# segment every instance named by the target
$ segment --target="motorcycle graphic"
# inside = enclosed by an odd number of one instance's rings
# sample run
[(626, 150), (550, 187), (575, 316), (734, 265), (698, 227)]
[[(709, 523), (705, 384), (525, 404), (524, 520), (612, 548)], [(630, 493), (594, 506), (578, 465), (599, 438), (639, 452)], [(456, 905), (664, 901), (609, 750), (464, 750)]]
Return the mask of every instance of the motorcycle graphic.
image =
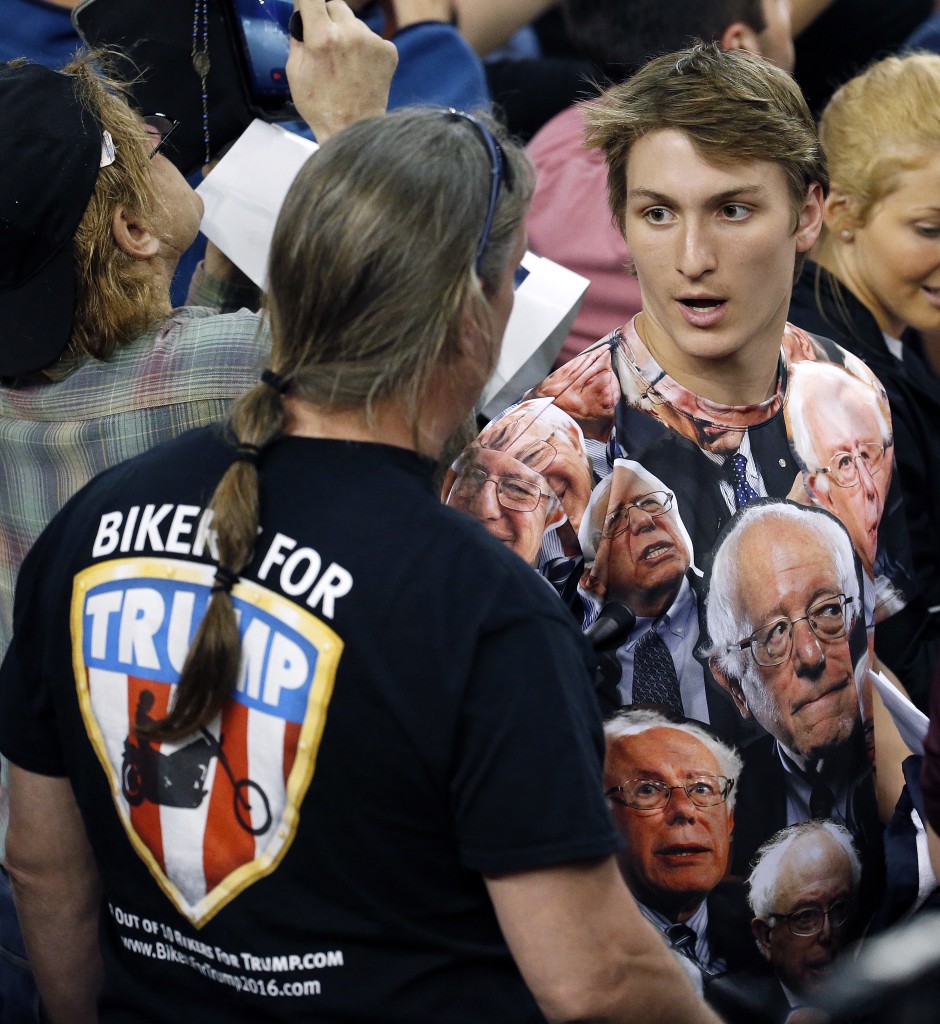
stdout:
[[(125, 739), (121, 775), (122, 791), (130, 806), (138, 806), (145, 800), (163, 806), (194, 809), (200, 806), (209, 791), (204, 785), (212, 758), (216, 758), (231, 782), (234, 794), (234, 816), (240, 827), (252, 835), (262, 835), (271, 826), (272, 816), (268, 797), (260, 785), (249, 778), (236, 779), (224, 749), (224, 734), (217, 737), (202, 727), (197, 738), (169, 754), (164, 754), (143, 738), (128, 735)], [(154, 702), (153, 694), (145, 689), (141, 694), (135, 717), (138, 725), (150, 721), (149, 712)]]

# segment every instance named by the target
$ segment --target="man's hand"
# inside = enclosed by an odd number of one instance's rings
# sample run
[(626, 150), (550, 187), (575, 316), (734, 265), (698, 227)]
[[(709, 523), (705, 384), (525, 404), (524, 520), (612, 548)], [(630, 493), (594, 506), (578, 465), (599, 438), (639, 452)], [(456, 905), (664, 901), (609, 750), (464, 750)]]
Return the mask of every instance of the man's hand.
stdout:
[(301, 18), (302, 32), (292, 33), (286, 71), (294, 104), (320, 143), (355, 121), (385, 112), (391, 80), (397, 65), (398, 55), (393, 44), (382, 39), (358, 19), (344, 0), (295, 0), (295, 18)]

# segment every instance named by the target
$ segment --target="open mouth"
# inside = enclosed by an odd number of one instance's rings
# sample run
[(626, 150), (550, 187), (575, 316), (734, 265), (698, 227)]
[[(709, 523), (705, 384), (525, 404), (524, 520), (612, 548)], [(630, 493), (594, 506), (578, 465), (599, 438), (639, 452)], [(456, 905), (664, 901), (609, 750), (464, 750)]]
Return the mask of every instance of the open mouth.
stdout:
[(679, 308), (685, 320), (692, 326), (696, 328), (707, 328), (717, 325), (725, 315), (727, 304), (725, 299), (713, 297), (682, 297), (677, 300)]
[(675, 549), (675, 545), (670, 542), (658, 542), (643, 548), (639, 561), (652, 561), (672, 553)]
[(709, 847), (697, 844), (677, 844), (656, 850), (658, 857), (682, 859), (694, 857), (709, 854), (711, 851)]

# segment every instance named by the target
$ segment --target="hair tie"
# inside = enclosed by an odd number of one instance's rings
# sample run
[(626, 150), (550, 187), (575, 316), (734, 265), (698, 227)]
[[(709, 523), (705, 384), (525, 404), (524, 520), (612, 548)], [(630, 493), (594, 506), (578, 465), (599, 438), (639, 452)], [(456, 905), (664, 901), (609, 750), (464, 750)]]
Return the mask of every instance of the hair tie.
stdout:
[(261, 449), (256, 445), (245, 442), (240, 442), (236, 447), (233, 461), (238, 462), (248, 462), (257, 468), (261, 453)]
[(217, 569), (211, 589), (211, 593), (224, 592), (230, 594), (234, 586), (238, 580), (238, 574), (220, 564)]
[(286, 393), (290, 385), (289, 380), (270, 369), (265, 369), (261, 375), (261, 381), (282, 395)]

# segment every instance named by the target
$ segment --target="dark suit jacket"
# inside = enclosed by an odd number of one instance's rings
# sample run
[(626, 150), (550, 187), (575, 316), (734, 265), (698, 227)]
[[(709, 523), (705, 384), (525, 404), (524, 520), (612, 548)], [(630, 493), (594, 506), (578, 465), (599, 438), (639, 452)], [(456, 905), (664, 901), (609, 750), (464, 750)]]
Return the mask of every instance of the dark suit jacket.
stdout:
[[(926, 711), (929, 685), (940, 651), (940, 615), (927, 616), (926, 607), (940, 605), (940, 412), (940, 382), (909, 345), (904, 347), (903, 362), (890, 353), (878, 324), (866, 307), (826, 271), (808, 260), (794, 290), (789, 315), (791, 321), (809, 331), (826, 335), (864, 361), (881, 381), (889, 398), (895, 442), (894, 450), (913, 567), (920, 595), (899, 613), (878, 625), (876, 647), (881, 658), (901, 677), (915, 703)], [(902, 551), (893, 553), (898, 558), (906, 557)]]
[[(744, 763), (735, 810), (734, 845), (731, 874), (744, 878), (749, 875), (753, 858), (760, 845), (787, 824), (787, 798), (788, 776), (777, 754), (776, 741), (772, 736), (766, 735), (741, 746)], [(860, 726), (850, 739), (847, 760), (854, 767), (848, 779), (847, 818), (846, 825), (855, 840), (863, 865), (863, 872), (859, 895), (859, 907), (867, 918), (879, 902), (884, 883), (884, 853), (883, 830), (878, 817), (870, 766), (865, 752), (862, 731)]]
[(757, 947), (751, 930), (750, 923), (753, 915), (747, 902), (745, 886), (740, 882), (729, 879), (719, 883), (707, 898), (709, 920), (708, 937), (713, 956), (726, 960), (728, 973), (746, 970), (760, 972), (767, 966)]
[(727, 1024), (783, 1024), (791, 1008), (781, 985), (775, 975), (768, 970), (755, 972), (747, 971), (726, 974), (706, 983), (704, 995), (707, 1001)]
[[(596, 649), (597, 663), (595, 686), (605, 717), (615, 712), (622, 704), (618, 687), (621, 680), (621, 666), (616, 652), (628, 639), (632, 630), (625, 629)], [(709, 723), (716, 733), (729, 742), (736, 743), (753, 735), (753, 730), (748, 729), (749, 723), (744, 723), (728, 694), (712, 680), (706, 665), (703, 680), (709, 717)], [(689, 570), (686, 575), (689, 580), (697, 602), (701, 604), (701, 580)]]
[[(712, 549), (718, 536), (733, 515), (721, 494), (720, 482), (728, 478), (726, 469), (710, 460), (696, 444), (672, 431), (668, 431), (638, 454), (637, 460), (658, 477), (675, 493), (681, 518), (689, 532), (699, 564)], [(799, 472), (799, 467), (789, 448), (782, 412), (771, 420), (748, 431), (752, 455), (761, 473), (770, 497), (786, 498)]]
[(807, 330), (825, 335), (864, 361), (883, 383), (890, 402), (895, 440), (895, 454), (905, 506), (915, 571), (930, 605), (940, 604), (940, 446), (940, 382), (910, 347), (904, 347), (903, 362), (890, 353), (876, 319), (855, 296), (815, 264), (808, 261), (793, 292), (789, 315), (793, 323)]

